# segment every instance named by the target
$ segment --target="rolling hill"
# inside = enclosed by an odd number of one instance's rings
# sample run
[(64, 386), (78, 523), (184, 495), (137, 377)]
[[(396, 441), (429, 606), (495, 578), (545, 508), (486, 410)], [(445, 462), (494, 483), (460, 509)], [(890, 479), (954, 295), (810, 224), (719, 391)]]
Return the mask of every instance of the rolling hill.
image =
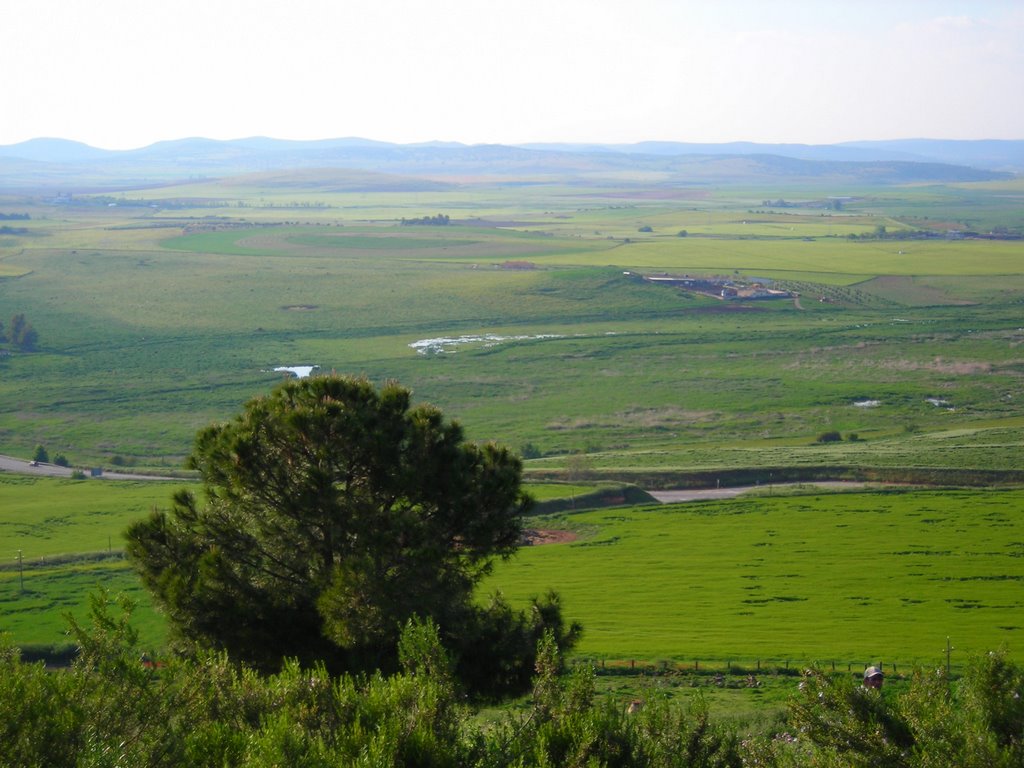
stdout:
[(227, 141), (198, 138), (165, 141), (135, 150), (105, 150), (62, 139), (36, 139), (0, 148), (0, 189), (13, 190), (44, 188), (101, 189), (128, 188), (186, 180), (300, 169), (347, 169), (437, 179), (471, 175), (497, 178), (592, 178), (633, 176), (671, 183), (801, 182), (824, 180), (869, 184), (987, 181), (1012, 177), (1011, 171), (1024, 170), (1024, 142), (963, 142), (910, 140), (903, 142), (868, 142), (838, 145), (758, 144), (750, 143), (704, 144), (649, 142), (627, 145), (540, 144), (519, 146), (436, 143), (401, 145), (356, 138), (298, 141), (254, 137)]

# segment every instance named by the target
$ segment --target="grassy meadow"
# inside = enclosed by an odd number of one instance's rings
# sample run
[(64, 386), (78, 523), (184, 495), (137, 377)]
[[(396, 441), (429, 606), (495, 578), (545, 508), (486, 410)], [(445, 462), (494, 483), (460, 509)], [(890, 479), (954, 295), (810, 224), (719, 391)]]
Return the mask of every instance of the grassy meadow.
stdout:
[(578, 653), (589, 658), (659, 660), (722, 667), (729, 661), (745, 667), (834, 662), (846, 666), (882, 661), (904, 667), (939, 662), (948, 635), (962, 659), (1004, 645), (1013, 656), (1024, 652), (1024, 563), (1024, 491), (880, 491), (822, 494), (807, 490), (808, 495), (780, 496), (759, 495), (727, 500), (604, 510), (552, 516), (537, 524), (576, 533), (575, 541), (524, 548), (492, 576), (488, 586), (501, 589), (511, 600), (522, 600), (557, 583), (568, 616), (581, 621), (586, 629)]
[[(1015, 657), (1024, 651), (1021, 549), (1024, 545), (1024, 491), (1010, 490), (822, 492), (809, 486), (792, 495), (762, 493), (727, 500), (630, 507), (551, 515), (530, 520), (531, 527), (571, 532), (571, 541), (524, 547), (510, 561), (499, 564), (481, 592), (501, 591), (516, 605), (553, 587), (559, 591), (568, 617), (582, 622), (586, 632), (577, 653), (584, 658), (720, 668), (730, 663), (747, 668), (834, 662), (842, 667), (880, 661), (904, 668), (938, 662), (947, 636), (952, 638), (961, 662), (971, 654), (1003, 646)], [(137, 620), (145, 641), (158, 648), (164, 637), (164, 623), (119, 552), (119, 534), (130, 521), (154, 507), (167, 508), (173, 483), (82, 482), (1, 477), (0, 492), (6, 510), (21, 510), (3, 525), (3, 537), (24, 552), (23, 572), (13, 557), (0, 567), (1, 628), (25, 645), (58, 645), (65, 641), (63, 612), (85, 615), (85, 594), (100, 587), (129, 594), (138, 602)], [(582, 492), (586, 486), (539, 486), (536, 497), (546, 499)], [(37, 511), (40, 498), (52, 512), (47, 518)]]
[[(287, 376), (274, 368), (298, 365), (400, 382), (462, 422), (472, 440), (498, 440), (525, 453), (528, 476), (570, 479), (576, 486), (536, 486), (539, 500), (586, 492), (586, 481), (656, 477), (665, 486), (683, 473), (754, 472), (758, 482), (816, 467), (957, 476), (1024, 467), (1024, 326), (1024, 242), (960, 236), (961, 231), (1024, 228), (1024, 183), (863, 188), (677, 186), (639, 177), (552, 183), (449, 179), (434, 188), (365, 188), (342, 172), (291, 179), (267, 175), (90, 196), (59, 204), (43, 195), (0, 196), (0, 212), (31, 214), (19, 233), (0, 235), (0, 322), (22, 312), (39, 333), (38, 349), (27, 353), (0, 342), (0, 453), (27, 458), (38, 444), (82, 467), (118, 465), (149, 472), (178, 470), (199, 427), (231, 416)], [(889, 658), (931, 660), (950, 634), (963, 650), (1016, 644), (1019, 587), (1020, 497), (1010, 490), (774, 498), (582, 514), (548, 521), (583, 533), (574, 543), (529, 548), (495, 574), (494, 583), (516, 599), (551, 586), (562, 590), (570, 614), (588, 625), (581, 653), (610, 658)], [(118, 532), (133, 518), (170, 498), (168, 484), (29, 479), (0, 475), (0, 624), (23, 643), (59, 643), (62, 609), (85, 605), (84, 594), (100, 583), (138, 595), (145, 638), (159, 645), (164, 629), (119, 554)], [(798, 299), (732, 302), (648, 282), (642, 277), (666, 274), (765, 282), (800, 294)], [(843, 211), (765, 205), (770, 200), (818, 201), (844, 198)], [(407, 226), (401, 219), (449, 214), (450, 226)], [(937, 233), (934, 239), (893, 238), (913, 231)], [(13, 557), (23, 551), (25, 589)]]
[(0, 631), (10, 632), (15, 641), (27, 645), (59, 645), (65, 642), (65, 612), (83, 618), (88, 610), (87, 594), (100, 588), (126, 593), (138, 602), (138, 623), (143, 639), (157, 648), (166, 634), (162, 619), (154, 613), (147, 594), (123, 558), (123, 533), (128, 524), (157, 508), (168, 509), (172, 490), (183, 486), (181, 482), (91, 481), (22, 476), (0, 472), (0, 537), (5, 549), (0, 565)]
[[(0, 445), (9, 453), (25, 455), (39, 442), (84, 464), (103, 463), (118, 455), (149, 467), (177, 467), (198, 427), (229, 414), (280, 379), (277, 366), (309, 364), (380, 380), (395, 377), (464, 422), (475, 438), (539, 446), (551, 463), (577, 451), (593, 454), (595, 464), (648, 466), (653, 449), (657, 466), (708, 464), (695, 454), (725, 455), (742, 441), (746, 464), (804, 463), (797, 453), (778, 455), (788, 440), (805, 449), (823, 430), (838, 429), (872, 439), (855, 447), (856, 457), (888, 463), (895, 439), (914, 465), (932, 462), (909, 437), (920, 432), (991, 428), (1022, 414), (1013, 399), (1021, 366), (1017, 303), (1022, 277), (973, 273), (963, 286), (941, 272), (975, 263), (1007, 265), (1019, 245), (1008, 242), (927, 244), (948, 249), (932, 276), (890, 274), (922, 265), (892, 259), (887, 274), (815, 273), (789, 259), (800, 271), (781, 270), (773, 253), (815, 244), (735, 240), (735, 248), (761, 256), (719, 263), (721, 242), (688, 237), (609, 246), (605, 240), (561, 242), (549, 235), (455, 227), (428, 234), (393, 225), (330, 227), (277, 227), (158, 237), (150, 249), (27, 249), (12, 256), (28, 276), (0, 283), (0, 304), (8, 315), (23, 307), (40, 333), (40, 352), (1, 359), (3, 400), (17, 405), (0, 413)], [(767, 276), (801, 291), (801, 300), (730, 304), (643, 281), (636, 271), (700, 271), (715, 270)], [(878, 243), (829, 241), (837, 262), (859, 262)], [(430, 351), (413, 345), (435, 337), (455, 340)], [(1003, 453), (1008, 466), (1019, 466), (1019, 445)], [(502, 269), (507, 261), (529, 261), (537, 269)], [(678, 252), (681, 243), (702, 256), (691, 262)], [(972, 445), (964, 445), (964, 460), (973, 465)], [(972, 304), (988, 290), (994, 301)]]

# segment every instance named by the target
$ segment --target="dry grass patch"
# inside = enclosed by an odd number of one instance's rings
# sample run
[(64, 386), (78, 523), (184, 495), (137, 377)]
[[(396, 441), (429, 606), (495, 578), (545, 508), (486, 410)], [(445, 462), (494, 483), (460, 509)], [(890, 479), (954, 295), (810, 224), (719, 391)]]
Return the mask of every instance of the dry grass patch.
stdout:
[(966, 376), (991, 373), (993, 367), (992, 363), (977, 361), (948, 361), (938, 357), (930, 361), (909, 360), (904, 359), (875, 362), (876, 367), (892, 370), (903, 371), (930, 371), (945, 374)]
[(637, 408), (614, 414), (613, 419), (618, 422), (636, 426), (651, 428), (666, 427), (704, 423), (715, 420), (719, 414), (710, 410), (689, 410), (673, 407), (664, 408)]
[(870, 294), (908, 306), (922, 306), (945, 305), (963, 306), (975, 304), (975, 302), (953, 296), (947, 290), (921, 282), (927, 279), (901, 275), (887, 275), (874, 278), (858, 284), (856, 287)]

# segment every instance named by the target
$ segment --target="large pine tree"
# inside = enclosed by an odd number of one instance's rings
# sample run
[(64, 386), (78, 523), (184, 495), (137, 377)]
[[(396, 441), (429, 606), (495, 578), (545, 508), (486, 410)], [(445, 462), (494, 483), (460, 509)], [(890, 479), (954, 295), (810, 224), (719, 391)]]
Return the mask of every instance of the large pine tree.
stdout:
[[(273, 669), (286, 657), (325, 662), (332, 669), (388, 668), (394, 664), (400, 627), (413, 615), (433, 619), (456, 648), (505, 620), (532, 645), (542, 630), (497, 601), (498, 618), (475, 606), (472, 592), (495, 558), (508, 557), (519, 543), (522, 516), (530, 502), (521, 489), (521, 461), (502, 446), (466, 443), (461, 427), (430, 405), (411, 406), (411, 392), (391, 382), (378, 391), (366, 380), (327, 375), (285, 383), (268, 396), (251, 400), (236, 419), (200, 431), (189, 464), (201, 474), (205, 499), (180, 491), (170, 512), (157, 512), (128, 529), (128, 555), (166, 612), (177, 639), (227, 650), (233, 657)], [(556, 605), (548, 604), (545, 623), (562, 626)], [(569, 643), (574, 632), (559, 634)]]

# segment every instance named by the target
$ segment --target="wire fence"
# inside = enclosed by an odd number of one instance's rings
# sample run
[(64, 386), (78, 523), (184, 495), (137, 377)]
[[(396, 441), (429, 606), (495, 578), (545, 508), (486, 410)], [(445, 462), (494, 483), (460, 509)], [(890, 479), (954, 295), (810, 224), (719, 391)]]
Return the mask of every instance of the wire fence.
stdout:
[(951, 675), (958, 676), (966, 665), (945, 659), (936, 659), (931, 661), (870, 659), (866, 660), (830, 659), (807, 660), (776, 658), (665, 660), (617, 659), (574, 657), (571, 664), (590, 666), (600, 675), (662, 676), (666, 677), (687, 675), (748, 677), (753, 676), (801, 676), (810, 668), (828, 672), (861, 676), (868, 667), (876, 667), (888, 677), (909, 677), (915, 670), (945, 668)]

